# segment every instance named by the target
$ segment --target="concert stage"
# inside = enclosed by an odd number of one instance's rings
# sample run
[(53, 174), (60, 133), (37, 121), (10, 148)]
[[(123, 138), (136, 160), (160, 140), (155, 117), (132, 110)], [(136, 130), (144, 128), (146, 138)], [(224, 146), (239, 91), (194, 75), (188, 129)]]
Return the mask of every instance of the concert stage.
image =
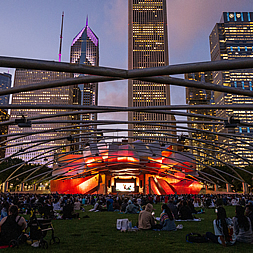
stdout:
[(50, 181), (51, 192), (57, 192), (61, 194), (124, 194), (130, 193), (135, 194), (155, 194), (159, 195), (178, 194), (198, 194), (203, 185), (198, 181), (198, 174), (196, 169), (194, 156), (190, 153), (171, 150), (171, 146), (162, 146), (157, 142), (146, 144), (140, 141), (136, 141), (132, 144), (116, 143), (90, 143), (82, 154), (61, 154), (58, 158), (57, 165), (54, 169), (54, 173), (59, 179)]

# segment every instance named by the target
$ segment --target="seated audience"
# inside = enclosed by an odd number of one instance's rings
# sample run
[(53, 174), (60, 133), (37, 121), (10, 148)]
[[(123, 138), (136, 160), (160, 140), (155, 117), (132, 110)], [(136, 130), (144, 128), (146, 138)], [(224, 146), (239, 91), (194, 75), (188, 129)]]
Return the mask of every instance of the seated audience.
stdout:
[(245, 211), (245, 215), (250, 219), (251, 223), (251, 226), (253, 230), (253, 205), (247, 205)]
[(5, 200), (2, 206), (1, 213), (0, 221), (2, 218), (3, 220), (3, 218), (8, 216), (9, 203), (6, 201)]
[(47, 219), (51, 218), (54, 218), (53, 206), (50, 204), (48, 200), (46, 200), (44, 205), (43, 207), (43, 211), (42, 216), (45, 218), (49, 218)]
[(53, 205), (53, 211), (60, 211), (61, 209), (60, 200), (59, 199), (55, 199)]
[(233, 217), (234, 229), (236, 235), (236, 239), (237, 241), (247, 243), (251, 243), (253, 238), (252, 237), (252, 231), (251, 222), (249, 218), (244, 215), (244, 208), (241, 206), (236, 206), (236, 215), (237, 216)]
[(107, 210), (105, 209), (103, 209), (102, 206), (102, 202), (99, 200), (98, 199), (94, 206), (94, 208), (89, 210), (90, 212), (94, 211), (92, 212), (105, 211)]
[(187, 205), (191, 211), (192, 214), (197, 214), (197, 212), (194, 207), (193, 202), (192, 204), (191, 200), (188, 200), (187, 203)]
[(172, 231), (178, 230), (176, 228), (175, 220), (173, 215), (171, 211), (167, 205), (165, 204), (164, 204), (161, 206), (162, 212), (160, 216), (160, 220), (161, 230)]
[(138, 228), (140, 229), (147, 230), (155, 228), (155, 220), (152, 214), (153, 209), (153, 205), (149, 203), (148, 203), (145, 208), (145, 210), (144, 210), (139, 213), (138, 222)]
[(180, 217), (178, 217), (182, 220), (184, 220), (193, 219), (192, 212), (190, 208), (188, 206), (186, 201), (183, 201), (183, 205), (179, 210)]
[(114, 202), (112, 198), (111, 197), (107, 200), (106, 205), (107, 203), (107, 211), (114, 211), (113, 206), (113, 202)]
[(130, 214), (137, 214), (138, 212), (138, 207), (133, 203), (132, 202), (130, 199), (128, 202), (128, 205), (127, 205), (125, 213)]
[(195, 198), (193, 202), (194, 208), (199, 207), (200, 207), (199, 199)]
[(120, 211), (120, 206), (119, 201), (115, 199), (113, 203), (113, 207), (114, 211)]
[(80, 210), (81, 209), (81, 205), (80, 200), (79, 202), (77, 198), (76, 197), (74, 204), (74, 210)]
[(231, 205), (235, 206), (238, 205), (238, 202), (236, 198), (233, 198), (231, 201)]
[(206, 236), (211, 242), (222, 244), (225, 248), (227, 244), (228, 245), (232, 245), (234, 244), (236, 240), (236, 236), (235, 235), (232, 231), (234, 230), (232, 229), (231, 229), (233, 225), (233, 222), (231, 218), (227, 218), (226, 212), (224, 208), (222, 206), (215, 210), (217, 210), (217, 217), (213, 222), (214, 230), (215, 234), (208, 232), (207, 231)]
[(1, 234), (0, 239), (0, 244), (3, 245), (9, 245), (9, 242), (14, 239), (16, 240), (21, 234), (22, 230), (26, 228), (27, 224), (24, 218), (18, 215), (18, 208), (16, 205), (12, 205), (9, 209), (9, 214), (8, 216), (3, 218), (0, 223)]
[(121, 206), (121, 212), (125, 212), (126, 210), (126, 208), (128, 204), (128, 200), (125, 198)]
[(176, 206), (176, 204), (175, 206), (172, 199), (170, 199), (168, 204), (167, 204), (169, 208), (173, 214), (175, 218), (175, 219), (179, 219), (178, 214), (178, 210)]
[(74, 213), (74, 205), (70, 202), (72, 201), (68, 200), (66, 205), (63, 208), (63, 214), (62, 219), (68, 219), (75, 218), (79, 218), (79, 213)]

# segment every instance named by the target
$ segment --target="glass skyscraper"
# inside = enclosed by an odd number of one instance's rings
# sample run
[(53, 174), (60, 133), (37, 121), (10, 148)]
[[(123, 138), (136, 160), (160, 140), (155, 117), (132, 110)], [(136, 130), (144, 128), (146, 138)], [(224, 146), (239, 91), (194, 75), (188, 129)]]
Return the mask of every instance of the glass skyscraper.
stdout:
[[(86, 64), (86, 65), (99, 66), (99, 42), (98, 38), (91, 29), (88, 25), (88, 20), (87, 18), (86, 25), (76, 36), (73, 40), (71, 47), (70, 60), (71, 63)], [(98, 105), (98, 83), (87, 83), (85, 84), (81, 84), (77, 86), (74, 86), (73, 100), (73, 104), (88, 105), (86, 106), (94, 105)], [(94, 114), (87, 114), (80, 117), (85, 120), (96, 120), (98, 115)], [(75, 78), (81, 75), (79, 74), (75, 74)]]
[[(166, 0), (150, 0), (146, 1), (140, 0), (129, 0), (128, 13), (128, 69), (138, 69), (169, 65), (168, 54), (167, 14), (166, 11)], [(128, 80), (128, 107), (154, 106), (170, 105), (170, 86), (163, 84), (159, 84), (134, 80)], [(164, 131), (167, 128), (160, 126), (152, 126), (132, 124), (128, 127), (137, 131), (129, 131), (129, 136), (132, 136), (142, 140), (142, 136), (145, 142), (150, 142), (154, 140), (159, 140), (164, 141), (168, 140)], [(165, 114), (138, 112), (128, 113), (128, 121), (168, 121), (172, 118)], [(146, 133), (142, 130), (156, 131), (156, 133)]]
[[(0, 73), (0, 90), (5, 90), (11, 88), (11, 81), (12, 75), (7, 73)], [(0, 109), (0, 122), (7, 121), (9, 118), (9, 116), (7, 112), (8, 109)], [(8, 133), (8, 126), (6, 125), (2, 125), (4, 126), (0, 126), (0, 142), (2, 142), (6, 140), (6, 137), (1, 137), (1, 135), (4, 135)], [(10, 102), (10, 95), (2, 95), (4, 96), (0, 96), (0, 105), (8, 105)], [(5, 148), (1, 149), (0, 150), (0, 158), (4, 158), (5, 156)], [(1, 147), (5, 145), (6, 144), (0, 144)]]
[[(218, 141), (218, 136), (210, 133), (206, 133), (199, 131), (189, 131), (189, 144), (197, 149), (192, 149), (192, 153), (197, 156), (198, 160), (200, 160), (202, 163), (215, 164), (217, 163), (211, 159), (210, 155), (215, 157), (215, 147), (211, 145), (215, 140)], [(199, 89), (191, 87), (186, 87), (186, 103), (189, 105), (210, 105), (214, 104), (214, 95), (213, 91), (203, 89)], [(216, 125), (209, 123), (204, 123), (204, 121), (212, 121), (207, 118), (192, 117), (188, 116), (188, 127), (198, 129), (216, 132)], [(205, 83), (213, 83), (212, 72), (197, 72), (195, 73), (191, 73), (185, 74), (185, 79), (192, 80)], [(188, 111), (189, 113), (206, 115), (215, 116), (215, 110), (209, 109), (189, 109)], [(197, 164), (197, 169), (203, 167), (203, 166)], [(191, 123), (191, 121), (196, 121), (199, 123)], [(207, 159), (208, 155), (210, 159)], [(205, 149), (210, 149), (208, 151)], [(214, 150), (213, 152), (209, 151)], [(203, 121), (203, 123), (200, 122)]]
[[(15, 153), (19, 152), (16, 157), (28, 162), (32, 158), (41, 155), (49, 155), (50, 157), (46, 159), (41, 158), (30, 163), (45, 164), (54, 158), (55, 153), (64, 151), (65, 147), (63, 146), (67, 143), (67, 139), (58, 140), (54, 140), (54, 138), (58, 138), (66, 136), (66, 133), (56, 132), (51, 131), (47, 133), (42, 133), (31, 135), (21, 138), (12, 140), (13, 136), (8, 138), (8, 144), (9, 146), (6, 150), (6, 157), (10, 156)], [(66, 86), (53, 88), (24, 92), (12, 95), (12, 104), (18, 104), (23, 105), (25, 104), (38, 105), (38, 109), (21, 110), (23, 109), (12, 109), (10, 115), (10, 119), (13, 120), (20, 118), (24, 115), (26, 117), (32, 117), (55, 114), (68, 111), (69, 110), (49, 109), (40, 109), (39, 104), (66, 105), (72, 105), (73, 90), (72, 87)], [(49, 81), (65, 79), (73, 77), (73, 74), (61, 72), (21, 69), (16, 69), (14, 81), (14, 87)], [(44, 124), (32, 124), (32, 126), (27, 128), (20, 128), (16, 125), (10, 125), (8, 132), (10, 134), (16, 134), (20, 133), (25, 134), (29, 132), (33, 132), (49, 130), (55, 128), (60, 128), (68, 126), (68, 123), (60, 123)], [(63, 117), (57, 117), (50, 119), (44, 119), (40, 122), (51, 120), (69, 120), (68, 115)], [(61, 148), (56, 151), (50, 149), (56, 146), (62, 146), (62, 150)], [(42, 145), (32, 147), (32, 145), (39, 143)], [(26, 148), (30, 148), (25, 151), (33, 151), (28, 153), (24, 152)], [(52, 141), (45, 141), (49, 139)]]
[[(215, 25), (209, 37), (211, 58), (212, 61), (221, 60), (229, 60), (249, 57), (253, 57), (253, 12), (224, 12), (219, 23)], [(252, 90), (253, 76), (253, 69), (239, 69), (241, 70), (222, 71), (224, 72), (219, 71), (213, 72), (213, 81), (215, 84), (238, 88)], [(247, 96), (230, 94), (229, 93), (215, 92), (215, 102), (217, 105), (236, 104), (253, 104), (253, 98)], [(253, 158), (253, 153), (246, 148), (250, 146), (238, 141), (219, 137), (219, 141), (224, 142), (224, 147), (228, 147), (232, 152), (250, 159)], [(216, 116), (227, 118), (231, 116), (242, 121), (249, 123), (253, 123), (253, 111), (249, 110), (228, 110), (216, 110)], [(253, 144), (252, 140), (246, 137), (252, 137), (253, 131), (253, 127), (244, 127), (238, 126), (231, 132), (240, 135), (242, 139), (250, 142)], [(223, 160), (231, 162), (237, 165), (245, 165), (244, 161), (233, 156), (226, 156), (221, 157)], [(229, 131), (220, 124), (218, 131), (223, 132)], [(227, 146), (230, 144), (234, 144), (237, 146)]]
[[(0, 125), (0, 141), (1, 143), (7, 139), (6, 137), (2, 137), (2, 135), (4, 135), (8, 133), (8, 126), (6, 125)], [(6, 110), (4, 110), (0, 109), (0, 122), (3, 122), (9, 120), (9, 116)], [(5, 144), (5, 143), (1, 144), (0, 145), (1, 149), (0, 150), (0, 158), (4, 158), (5, 156), (5, 148), (1, 148), (6, 145)]]
[[(0, 90), (5, 90), (11, 88), (11, 81), (12, 75), (7, 73), (0, 73)], [(2, 95), (4, 96), (0, 96), (0, 104), (5, 105), (9, 104), (10, 96), (11, 95)]]

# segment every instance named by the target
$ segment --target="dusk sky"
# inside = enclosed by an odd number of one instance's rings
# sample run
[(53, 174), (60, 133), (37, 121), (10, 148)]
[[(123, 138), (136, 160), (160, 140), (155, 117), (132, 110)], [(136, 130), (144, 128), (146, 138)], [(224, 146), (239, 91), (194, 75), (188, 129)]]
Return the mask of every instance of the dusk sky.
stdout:
[[(2, 0), (0, 10), (0, 29), (1, 33), (0, 48), (0, 56), (20, 57), (49, 60), (58, 60), (59, 40), (62, 10), (65, 14), (64, 21), (62, 58), (62, 62), (69, 62), (70, 56), (70, 46), (73, 39), (76, 35), (85, 25), (87, 14), (89, 18), (89, 25), (94, 32), (99, 37), (100, 49), (100, 65), (127, 69), (127, 55), (128, 51), (127, 38), (128, 19), (127, 21), (128, 4), (128, 0), (23, 0)], [(209, 45), (209, 35), (216, 22), (219, 22), (223, 11), (231, 11), (236, 12), (249, 11), (253, 11), (253, 0), (167, 0), (169, 44), (169, 60), (170, 64), (186, 63), (210, 60)], [(99, 86), (99, 105), (110, 105), (127, 106), (127, 81), (116, 81), (108, 83), (101, 83)], [(171, 88), (171, 104), (185, 104), (185, 88), (175, 86)], [(119, 115), (114, 114), (106, 115), (100, 115), (99, 119), (118, 119), (127, 120), (126, 113)], [(9, 70), (7, 69), (0, 69), (1, 72)], [(11, 68), (10, 73), (15, 73)]]

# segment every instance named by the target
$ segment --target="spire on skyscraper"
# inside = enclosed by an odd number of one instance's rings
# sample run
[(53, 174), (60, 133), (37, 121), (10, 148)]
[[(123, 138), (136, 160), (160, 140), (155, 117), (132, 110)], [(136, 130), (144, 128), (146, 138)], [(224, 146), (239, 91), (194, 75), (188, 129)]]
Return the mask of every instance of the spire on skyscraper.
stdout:
[(62, 38), (63, 30), (63, 26), (64, 12), (62, 12), (62, 16), (61, 29), (60, 40), (59, 55), (59, 62), (61, 62), (61, 52), (62, 44), (62, 40), (63, 36)]

